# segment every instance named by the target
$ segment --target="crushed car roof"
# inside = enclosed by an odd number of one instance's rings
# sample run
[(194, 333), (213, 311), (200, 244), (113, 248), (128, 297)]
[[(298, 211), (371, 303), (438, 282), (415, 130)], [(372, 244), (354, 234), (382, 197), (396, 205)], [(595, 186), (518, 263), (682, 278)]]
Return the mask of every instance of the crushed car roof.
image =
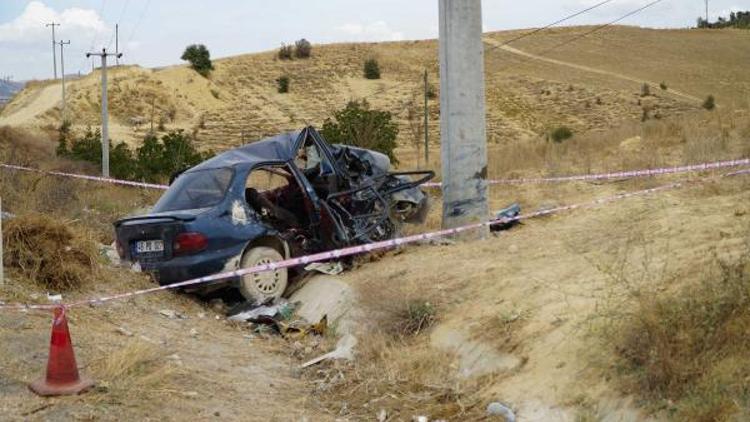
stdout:
[(268, 138), (222, 153), (188, 170), (190, 172), (210, 169), (232, 167), (240, 165), (249, 165), (261, 162), (285, 162), (294, 158), (294, 145), (301, 131), (285, 133)]

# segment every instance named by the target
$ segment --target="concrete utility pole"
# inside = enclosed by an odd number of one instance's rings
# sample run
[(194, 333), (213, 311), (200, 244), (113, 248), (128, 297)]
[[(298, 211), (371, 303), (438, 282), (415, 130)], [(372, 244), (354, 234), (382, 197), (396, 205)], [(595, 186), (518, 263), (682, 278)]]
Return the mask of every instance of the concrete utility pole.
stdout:
[(116, 24), (115, 31), (115, 35), (116, 51), (115, 55), (116, 61), (116, 65), (119, 66), (119, 55), (118, 57), (119, 51), (119, 24)]
[(57, 79), (57, 75), (56, 70), (57, 69), (56, 62), (56, 47), (55, 30), (55, 26), (60, 26), (60, 24), (56, 23), (54, 21), (52, 22), (44, 25), (47, 27), (51, 27), (52, 29), (52, 40), (53, 62), (53, 71), (54, 79)]
[(707, 27), (709, 24), (709, 0), (705, 0), (705, 7), (706, 23)]
[(102, 117), (102, 129), (101, 133), (102, 139), (102, 176), (108, 178), (109, 176), (109, 146), (108, 123), (107, 83), (107, 56), (121, 56), (121, 53), (115, 54), (106, 52), (106, 48), (103, 48), (101, 53), (86, 53), (86, 57), (95, 56), (101, 57), (102, 65), (101, 69), (102, 79), (102, 91), (101, 95)]
[(425, 168), (429, 169), (429, 130), (428, 125), (429, 121), (428, 100), (429, 93), (428, 78), (428, 74), (426, 69), (424, 72), (424, 146)]
[[(470, 223), (487, 221), (489, 214), (487, 195), (487, 154), (485, 116), (485, 94), (482, 34), (481, 0), (439, 0), (439, 37), (441, 93), (440, 97), (441, 115), (441, 152), (443, 183), (443, 227), (450, 228)], [(479, 231), (478, 238), (485, 238), (490, 230), (485, 227)]]
[(61, 114), (63, 126), (66, 121), (66, 100), (65, 81), (64, 58), (64, 50), (63, 52), (64, 45), (70, 45), (70, 39), (66, 42), (61, 40), (58, 44), (60, 45), (61, 68), (62, 88), (62, 107)]

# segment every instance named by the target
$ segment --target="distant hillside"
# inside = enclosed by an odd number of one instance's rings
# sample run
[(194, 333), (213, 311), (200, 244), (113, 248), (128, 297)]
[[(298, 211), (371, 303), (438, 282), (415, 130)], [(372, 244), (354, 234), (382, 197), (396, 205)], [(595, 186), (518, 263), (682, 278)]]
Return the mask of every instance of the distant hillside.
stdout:
[[(746, 64), (750, 62), (746, 32), (734, 30), (659, 30), (615, 26), (560, 47), (562, 43), (583, 35), (592, 27), (553, 28), (505, 46), (501, 43), (529, 30), (485, 33), (485, 56), (488, 136), (491, 143), (506, 144), (543, 136), (553, 128), (564, 125), (579, 133), (604, 130), (645, 117), (668, 118), (700, 109), (701, 101), (711, 94), (721, 106), (747, 107), (750, 77)], [(391, 111), (402, 129), (398, 139), (405, 146), (412, 142), (408, 121), (410, 106), (421, 112), (423, 92), (422, 77), (425, 68), (437, 97), (430, 102), (430, 139), (439, 143), (439, 85), (437, 44), (435, 40), (397, 42), (315, 45), (310, 59), (279, 60), (275, 51), (218, 59), (211, 77), (206, 79), (184, 65), (154, 69), (126, 66), (111, 69), (109, 95), (112, 139), (138, 143), (153, 121), (154, 129), (181, 128), (195, 134), (204, 146), (219, 149), (309, 124), (318, 125), (349, 100), (364, 98), (374, 107)], [(0, 125), (42, 126), (59, 124), (60, 85), (49, 81), (28, 86), (0, 114)], [(95, 72), (69, 83), (69, 112), (76, 126), (99, 125), (99, 73)], [(382, 80), (368, 80), (363, 77), (363, 62), (372, 57), (380, 62)], [(277, 93), (277, 78), (286, 75), (290, 80), (289, 94)], [(642, 84), (649, 84), (649, 95), (642, 96)]]
[(22, 90), (24, 86), (24, 82), (17, 82), (0, 80), (0, 99), (12, 97), (13, 95)]

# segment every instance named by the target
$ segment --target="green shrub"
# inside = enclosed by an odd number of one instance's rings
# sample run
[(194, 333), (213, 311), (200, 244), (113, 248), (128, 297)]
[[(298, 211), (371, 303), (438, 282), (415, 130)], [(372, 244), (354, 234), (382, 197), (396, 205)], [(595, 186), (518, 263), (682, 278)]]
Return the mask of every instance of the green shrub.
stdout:
[(666, 91), (668, 88), (667, 84), (664, 82), (662, 82), (661, 81), (660, 86), (661, 89)]
[(210, 58), (210, 54), (207, 48), (202, 44), (194, 44), (187, 47), (180, 59), (190, 62), (193, 69), (206, 78), (214, 68)]
[(291, 60), (293, 56), (293, 46), (289, 45), (282, 44), (278, 52), (278, 58), (281, 60)]
[(381, 75), (379, 65), (377, 60), (373, 58), (365, 60), (364, 67), (364, 75), (366, 79), (370, 79), (372, 80), (376, 79), (380, 79)]
[(277, 89), (278, 93), (289, 93), (290, 78), (285, 75), (280, 77), (276, 80), (277, 84)]
[(69, 121), (63, 121), (58, 131), (58, 145), (56, 149), (56, 155), (62, 157), (68, 156), (69, 152), (68, 147), (68, 139), (70, 135), (70, 129), (71, 125)]
[[(212, 151), (202, 153), (196, 150), (191, 137), (185, 134), (182, 130), (168, 132), (160, 140), (155, 134), (149, 134), (145, 137), (142, 145), (133, 152), (125, 143), (120, 143), (110, 149), (110, 171), (112, 176), (119, 179), (140, 180), (157, 183), (167, 181), (172, 174), (194, 166), (214, 155)], [(82, 137), (73, 140), (70, 149), (65, 155), (70, 158), (101, 165), (101, 137), (99, 129), (93, 130), (89, 128)]]
[(715, 109), (715, 99), (713, 95), (709, 95), (703, 103), (702, 105), (705, 109), (710, 111)]
[(221, 98), (220, 97), (220, 92), (217, 90), (212, 88), (210, 91), (213, 97), (217, 99)]
[(312, 46), (310, 42), (303, 38), (295, 42), (294, 53), (295, 57), (303, 59), (311, 57)]
[(556, 128), (550, 132), (549, 136), (552, 141), (556, 143), (560, 143), (564, 141), (573, 137), (573, 131), (569, 128), (565, 126), (561, 126)]
[(368, 103), (364, 100), (360, 102), (354, 101), (348, 103), (345, 108), (335, 112), (332, 119), (326, 119), (321, 130), (322, 135), (331, 143), (351, 145), (374, 150), (387, 155), (395, 163), (399, 162), (395, 156), (394, 151), (397, 145), (396, 140), (399, 131), (397, 125), (393, 122), (391, 112), (371, 110)]

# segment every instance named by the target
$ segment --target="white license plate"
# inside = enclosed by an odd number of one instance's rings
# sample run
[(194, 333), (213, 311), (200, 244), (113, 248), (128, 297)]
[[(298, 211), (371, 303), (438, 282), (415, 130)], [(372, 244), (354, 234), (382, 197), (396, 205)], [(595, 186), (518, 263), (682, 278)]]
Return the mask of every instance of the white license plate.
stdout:
[(147, 240), (145, 241), (140, 241), (136, 242), (136, 253), (141, 254), (145, 253), (149, 253), (164, 252), (164, 244), (163, 240)]

